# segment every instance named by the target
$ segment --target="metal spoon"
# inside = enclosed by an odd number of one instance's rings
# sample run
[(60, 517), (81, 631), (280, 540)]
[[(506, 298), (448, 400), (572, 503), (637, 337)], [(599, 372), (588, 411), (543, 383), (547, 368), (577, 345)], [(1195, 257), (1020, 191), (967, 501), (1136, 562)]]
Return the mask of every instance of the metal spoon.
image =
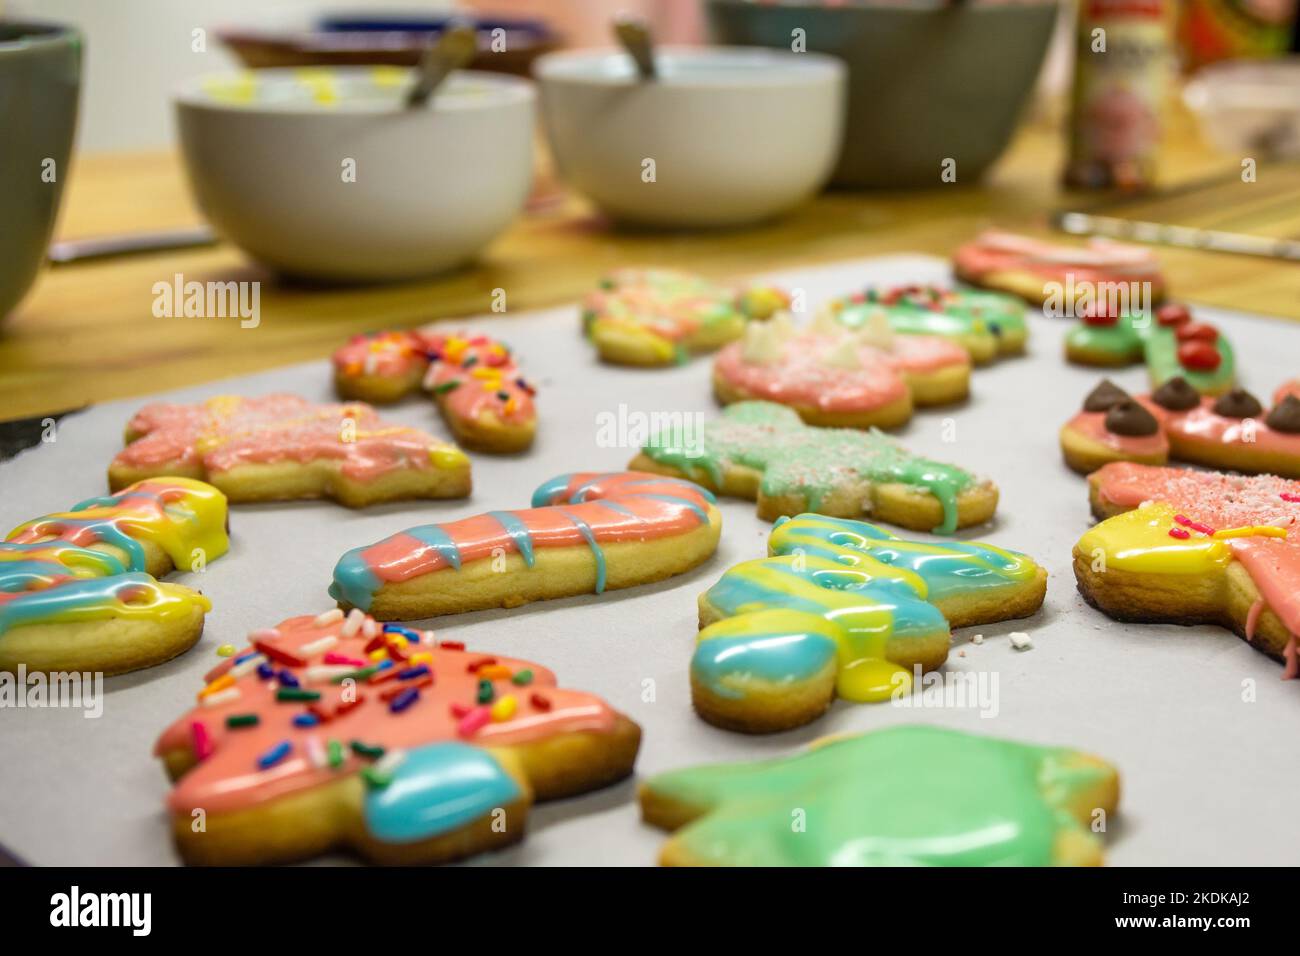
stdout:
[(613, 31), (616, 38), (635, 63), (640, 78), (647, 81), (657, 79), (657, 73), (654, 61), (652, 37), (647, 23), (643, 20), (631, 17), (618, 17), (613, 24)]
[(465, 24), (457, 24), (443, 31), (436, 41), (426, 48), (422, 56), (415, 84), (407, 94), (406, 103), (407, 108), (419, 108), (424, 106), (436, 90), (453, 71), (467, 65), (477, 53), (477, 32), (473, 27)]

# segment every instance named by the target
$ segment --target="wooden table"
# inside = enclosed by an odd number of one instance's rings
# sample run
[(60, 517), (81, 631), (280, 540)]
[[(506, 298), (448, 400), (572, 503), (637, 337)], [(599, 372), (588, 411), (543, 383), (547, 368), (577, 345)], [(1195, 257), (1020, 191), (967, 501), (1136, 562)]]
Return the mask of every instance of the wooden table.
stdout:
[[(1047, 235), (1049, 213), (1066, 202), (1057, 185), (1062, 149), (1058, 122), (1027, 122), (1007, 154), (981, 184), (948, 184), (924, 191), (825, 194), (779, 222), (746, 231), (674, 235), (614, 232), (577, 199), (563, 197), (528, 214), (492, 245), (477, 266), (442, 279), (385, 287), (326, 289), (279, 283), (229, 245), (50, 268), (0, 332), (0, 420), (66, 410), (88, 403), (167, 389), (327, 355), (352, 333), (491, 311), (492, 289), (505, 289), (508, 311), (516, 313), (577, 299), (607, 268), (626, 264), (678, 265), (717, 277), (853, 257), (915, 251), (944, 255), (983, 226), (995, 224)], [(59, 234), (80, 237), (190, 225), (198, 222), (176, 154), (84, 156), (73, 165)], [(1170, 286), (1177, 298), (1300, 319), (1300, 267), (1281, 263), (1195, 251), (1163, 250)], [(153, 283), (170, 280), (178, 272), (188, 280), (262, 279), (260, 327), (242, 330), (234, 319), (153, 317)], [(1198, 142), (1188, 117), (1179, 113), (1170, 127), (1164, 174), (1170, 185), (1238, 169), (1234, 160), (1213, 154)]]

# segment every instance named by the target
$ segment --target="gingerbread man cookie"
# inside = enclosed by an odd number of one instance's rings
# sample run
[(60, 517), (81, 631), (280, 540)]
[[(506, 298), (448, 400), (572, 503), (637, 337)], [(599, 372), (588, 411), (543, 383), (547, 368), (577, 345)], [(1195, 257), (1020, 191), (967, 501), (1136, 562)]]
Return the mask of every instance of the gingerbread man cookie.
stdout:
[(536, 663), (465, 651), (463, 645), (393, 625), (384, 627), (357, 609), (346, 616), (338, 609), (315, 616), (296, 617), (250, 635), (251, 646), (211, 672), (194, 708), (161, 734), (154, 749), (176, 784), (167, 801), (178, 849), (188, 862), (223, 865), (279, 863), (346, 848), (381, 863), (440, 863), (522, 840), (530, 803), (590, 791), (630, 774), (641, 737), (637, 725), (596, 696), (558, 688), (553, 674)]
[(706, 423), (700, 436), (671, 433), (654, 435), (628, 467), (690, 479), (717, 493), (757, 500), (759, 516), (767, 520), (808, 512), (853, 519), (864, 515), (906, 528), (946, 534), (991, 519), (999, 499), (996, 485), (961, 469), (913, 455), (892, 438), (876, 430), (836, 429), (805, 425), (795, 410), (770, 402), (743, 402), (728, 406), (719, 419)]
[(668, 269), (619, 269), (602, 280), (600, 288), (588, 294), (582, 305), (583, 328), (604, 361), (623, 365), (656, 366), (680, 364), (696, 353), (711, 351), (741, 335), (747, 319), (765, 319), (790, 304), (786, 293), (762, 284), (741, 289), (717, 285), (695, 275)]
[(1062, 428), (1060, 438), (1065, 460), (1075, 470), (1086, 475), (1110, 461), (1127, 461), (1158, 466), (1172, 459), (1245, 472), (1300, 477), (1300, 401), (1287, 384), (1277, 390), (1274, 406), (1266, 412), (1257, 398), (1243, 389), (1235, 389), (1216, 398), (1201, 396), (1186, 380), (1179, 377), (1168, 380), (1152, 394), (1133, 398), (1106, 379), (1085, 400), (1083, 409)]
[(131, 420), (126, 430), (127, 447), (116, 456), (109, 469), (109, 485), (115, 489), (149, 476), (177, 474), (209, 481), (235, 502), (329, 497), (351, 507), (412, 498), (455, 498), (470, 494), (470, 463), (461, 449), (415, 429), (382, 421), (370, 406), (363, 404), (314, 404), (291, 394), (273, 394), (261, 397), (218, 396), (194, 405), (160, 403), (143, 407)]
[(1207, 395), (1220, 395), (1232, 387), (1236, 374), (1234, 350), (1227, 339), (1212, 324), (1192, 321), (1192, 314), (1186, 306), (1170, 303), (1156, 309), (1154, 316), (1117, 313), (1102, 305), (1089, 310), (1066, 337), (1066, 356), (1072, 362), (1091, 366), (1118, 367), (1145, 360), (1153, 387), (1158, 387), (1173, 378), (1181, 377), (1198, 392)]
[(536, 430), (535, 390), (524, 378), (507, 346), (489, 337), (445, 333), (428, 328), (356, 336), (333, 354), (335, 386), (342, 398), (378, 403), (396, 402), (420, 386), (432, 395), (458, 442), (468, 447), (498, 453), (517, 452), (531, 446)]
[[(1099, 758), (1067, 748), (1038, 746), (924, 726), (901, 726), (858, 735), (823, 738), (795, 756), (752, 762), (697, 767), (659, 774), (642, 784), (639, 795), (644, 821), (674, 833), (659, 855), (662, 865), (803, 866), (1000, 866), (1099, 865), (1103, 858), (1101, 842), (1091, 828), (1099, 813), (1114, 814), (1119, 801), (1119, 778), (1114, 767)], [(794, 813), (805, 825), (791, 826)]]
[(991, 292), (948, 288), (936, 285), (909, 285), (889, 288), (872, 288), (829, 303), (829, 311), (845, 326), (857, 328), (867, 324), (874, 313), (882, 311), (894, 333), (940, 336), (951, 340), (965, 348), (974, 364), (986, 364), (1001, 356), (1024, 353), (1028, 334), (1024, 303), (1012, 296)]
[(712, 556), (720, 536), (721, 518), (710, 492), (689, 482), (646, 473), (566, 473), (538, 487), (529, 510), (490, 512), (452, 522), (413, 527), (374, 544), (351, 550), (338, 561), (329, 593), (345, 608), (362, 608), (382, 620), (411, 620), (496, 607), (513, 607), (534, 601), (616, 589), (654, 582), (685, 572)]
[(217, 489), (191, 479), (166, 477), (141, 481), (113, 495), (87, 499), (66, 512), (47, 515), (17, 527), (0, 547), (0, 671), (87, 671), (115, 674), (159, 664), (190, 648), (199, 638), (210, 603), (202, 594), (180, 585), (160, 583), (155, 579), (177, 569), (197, 569), (227, 552), (226, 499)]
[(1122, 286), (1131, 288), (1136, 284), (1147, 291), (1151, 302), (1159, 302), (1165, 295), (1165, 281), (1155, 256), (1148, 249), (1101, 238), (1093, 238), (1084, 246), (1059, 244), (1002, 231), (986, 231), (954, 253), (954, 270), (957, 278), (972, 285), (1016, 295), (1036, 306), (1051, 303), (1059, 294), (1068, 297), (1070, 305), (1105, 298), (1099, 294), (1104, 288)]
[(1120, 462), (1108, 464), (1089, 477), (1092, 512), (1102, 521), (1079, 540), (1074, 549), (1074, 568), (1080, 592), (1087, 601), (1117, 620), (1189, 624), (1214, 622), (1236, 632), (1266, 654), (1286, 662), (1285, 678), (1300, 674), (1296, 645), (1300, 624), (1300, 483), (1269, 475), (1250, 477)]
[(808, 424), (850, 427), (894, 427), (909, 421), (914, 407), (958, 402), (968, 395), (971, 363), (965, 348), (938, 336), (894, 335), (883, 315), (878, 314), (860, 328), (851, 330), (825, 314), (810, 326), (797, 329), (783, 313), (765, 323), (749, 323), (741, 341), (725, 346), (714, 361), (713, 384), (716, 397), (723, 405), (759, 399), (792, 407)]
[(882, 701), (908, 689), (914, 668), (931, 671), (946, 661), (952, 628), (1023, 617), (1036, 613), (1045, 595), (1047, 573), (1027, 556), (978, 542), (909, 542), (864, 522), (813, 515), (778, 520), (769, 539), (769, 557), (736, 565), (699, 598), (700, 633), (691, 665), (692, 701), (699, 715), (712, 724), (748, 733), (774, 732), (805, 724), (822, 715), (836, 696), (853, 701)]

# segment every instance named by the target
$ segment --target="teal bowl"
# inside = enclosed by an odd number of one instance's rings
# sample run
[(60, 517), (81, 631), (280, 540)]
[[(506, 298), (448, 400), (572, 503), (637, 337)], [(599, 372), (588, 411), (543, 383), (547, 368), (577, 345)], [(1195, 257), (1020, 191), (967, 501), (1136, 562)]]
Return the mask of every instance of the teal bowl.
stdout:
[(706, 14), (716, 43), (789, 49), (801, 38), (807, 50), (835, 55), (845, 61), (849, 69), (846, 133), (831, 185), (846, 187), (930, 186), (940, 183), (945, 160), (955, 160), (956, 182), (975, 182), (1005, 150), (1042, 65), (1057, 17), (1056, 1), (1004, 4), (856, 3), (833, 7), (809, 3), (756, 3), (751, 0), (708, 0)]

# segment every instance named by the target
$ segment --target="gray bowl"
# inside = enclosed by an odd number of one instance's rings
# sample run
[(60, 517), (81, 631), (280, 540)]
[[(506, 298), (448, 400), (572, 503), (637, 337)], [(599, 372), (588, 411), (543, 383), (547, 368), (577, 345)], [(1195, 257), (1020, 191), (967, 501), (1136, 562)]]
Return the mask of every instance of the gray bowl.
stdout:
[(1005, 149), (1040, 69), (1057, 16), (1056, 0), (1028, 4), (936, 6), (930, 3), (907, 6), (860, 3), (835, 8), (805, 3), (755, 3), (748, 0), (707, 0), (708, 19), (714, 39), (719, 43), (791, 49), (796, 30), (803, 30), (807, 50), (837, 55), (849, 65), (847, 133), (831, 184), (850, 187), (938, 185), (944, 159), (955, 159), (957, 183), (978, 179)]

